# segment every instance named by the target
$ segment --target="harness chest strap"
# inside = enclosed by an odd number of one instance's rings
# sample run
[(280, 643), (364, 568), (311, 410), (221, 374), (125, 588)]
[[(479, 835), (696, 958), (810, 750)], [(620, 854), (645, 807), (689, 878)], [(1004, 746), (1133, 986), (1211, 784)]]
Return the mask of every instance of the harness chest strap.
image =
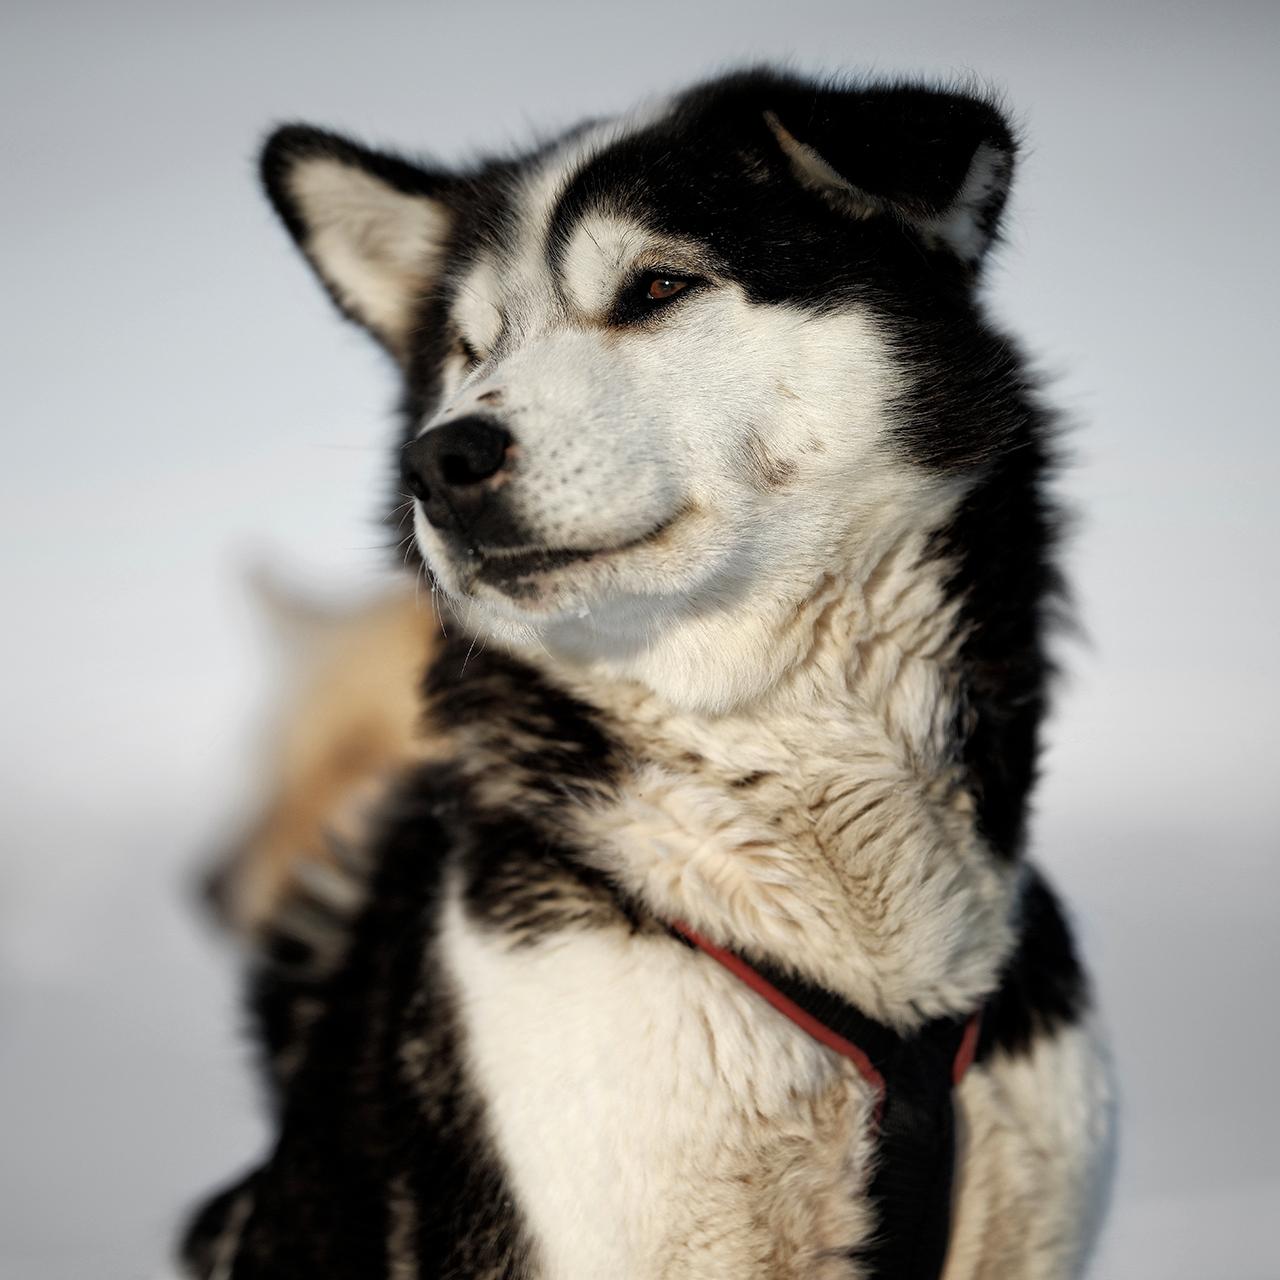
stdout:
[(925, 1024), (909, 1038), (865, 1015), (840, 996), (766, 965), (754, 964), (706, 939), (681, 921), (670, 926), (676, 937), (712, 958), (818, 1042), (849, 1060), (876, 1095), (877, 1162), (868, 1192), (877, 1208), (878, 1228), (875, 1238), (858, 1254), (876, 1280), (936, 1280), (941, 1275), (950, 1235), (952, 1187), (955, 1162), (955, 1114), (953, 1092), (974, 1060), (982, 1012), (967, 1019), (938, 1020)]

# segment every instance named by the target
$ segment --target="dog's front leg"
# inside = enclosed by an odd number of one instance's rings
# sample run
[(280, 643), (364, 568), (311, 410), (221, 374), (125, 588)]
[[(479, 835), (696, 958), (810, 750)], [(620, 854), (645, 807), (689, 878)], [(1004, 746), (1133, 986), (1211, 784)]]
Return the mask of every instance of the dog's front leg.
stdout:
[(1084, 1273), (1102, 1221), (1112, 1175), (1115, 1129), (1114, 1094), (1108, 1059), (1095, 1017), (1088, 1015), (1081, 1022), (1037, 1030), (1029, 1043), (997, 1050), (970, 1070), (959, 1091), (962, 1138), (953, 1234), (945, 1280), (1075, 1280)]

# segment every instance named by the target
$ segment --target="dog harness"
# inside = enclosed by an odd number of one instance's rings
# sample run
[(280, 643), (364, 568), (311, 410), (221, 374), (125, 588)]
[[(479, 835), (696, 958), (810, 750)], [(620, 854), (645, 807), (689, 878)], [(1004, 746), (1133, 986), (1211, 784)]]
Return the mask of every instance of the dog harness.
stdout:
[(908, 1037), (866, 1016), (838, 995), (763, 964), (753, 964), (709, 941), (680, 921), (671, 926), (678, 939), (710, 956), (813, 1038), (850, 1061), (877, 1096), (875, 1115), (877, 1157), (869, 1194), (877, 1208), (878, 1226), (874, 1239), (858, 1254), (876, 1280), (939, 1280), (950, 1239), (952, 1188), (956, 1155), (954, 1091), (974, 1059), (982, 1013), (963, 1019), (929, 1021)]

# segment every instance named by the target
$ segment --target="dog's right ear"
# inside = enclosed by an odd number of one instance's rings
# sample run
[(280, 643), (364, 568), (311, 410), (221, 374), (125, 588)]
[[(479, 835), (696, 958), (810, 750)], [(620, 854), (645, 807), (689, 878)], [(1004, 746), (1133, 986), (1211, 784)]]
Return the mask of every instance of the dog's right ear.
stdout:
[(283, 222), (341, 310), (372, 333), (397, 359), (403, 359), (419, 301), (431, 288), (441, 268), (453, 218), (447, 198), (453, 182), (448, 174), (428, 171), (396, 156), (374, 151), (333, 133), (297, 124), (280, 127), (269, 137), (261, 153), (260, 167), (264, 187)]

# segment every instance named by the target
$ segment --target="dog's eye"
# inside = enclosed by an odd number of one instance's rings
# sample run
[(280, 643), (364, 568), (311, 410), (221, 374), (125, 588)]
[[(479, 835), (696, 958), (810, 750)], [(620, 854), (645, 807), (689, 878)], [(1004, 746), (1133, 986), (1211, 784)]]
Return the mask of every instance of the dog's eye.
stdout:
[(479, 355), (469, 342), (460, 335), (457, 340), (456, 349), (468, 367), (474, 367), (480, 363)]
[(678, 275), (667, 271), (649, 271), (635, 277), (623, 289), (615, 302), (610, 322), (617, 325), (640, 323), (694, 289), (701, 281), (694, 277)]
[(688, 288), (690, 281), (673, 276), (653, 275), (646, 278), (645, 294), (648, 299), (655, 302), (667, 301)]

